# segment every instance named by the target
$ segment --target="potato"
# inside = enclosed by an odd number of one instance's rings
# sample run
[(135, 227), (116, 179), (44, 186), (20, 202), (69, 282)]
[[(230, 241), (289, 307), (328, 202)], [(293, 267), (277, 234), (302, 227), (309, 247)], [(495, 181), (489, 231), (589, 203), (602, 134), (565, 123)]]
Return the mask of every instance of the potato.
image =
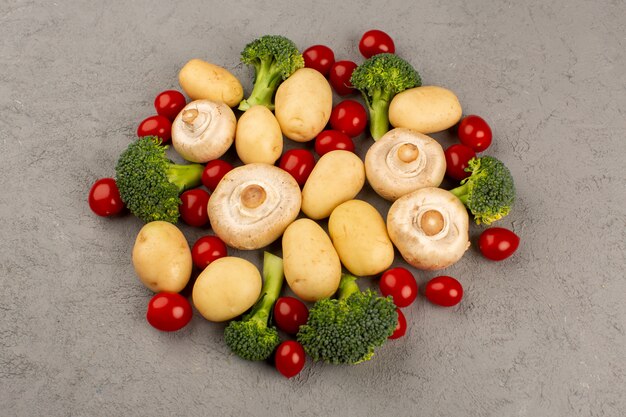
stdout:
[(315, 301), (329, 297), (337, 291), (341, 276), (341, 265), (340, 260), (330, 239), (323, 229), (315, 222), (309, 219), (302, 218), (292, 223), (284, 233), (282, 241), (284, 269), (285, 277), (290, 288), (296, 295), (306, 301)]
[(275, 114), (284, 135), (290, 139), (299, 142), (306, 142), (315, 138), (324, 128), (329, 120), (332, 109), (332, 90), (326, 78), (317, 71), (309, 68), (303, 68), (298, 70), (280, 85), (275, 96)]
[(328, 217), (335, 208), (340, 204), (355, 197), (363, 187), (365, 179), (365, 172), (364, 165), (360, 158), (352, 152), (341, 150), (336, 150), (323, 155), (318, 161), (305, 184), (302, 193), (302, 210), (309, 218), (317, 220)]
[(389, 121), (395, 127), (402, 127), (412, 129), (425, 134), (439, 132), (450, 128), (460, 120), (462, 113), (462, 109), (458, 99), (454, 93), (444, 88), (435, 86), (423, 86), (406, 90), (398, 94), (392, 99), (389, 109)]
[(394, 249), (387, 232), (384, 219), (373, 206), (364, 201), (358, 200), (350, 200), (338, 206), (330, 216), (328, 226), (331, 239), (344, 266), (353, 274), (359, 276), (375, 275), (387, 269), (394, 260)]
[(237, 154), (244, 164), (248, 164), (258, 162), (273, 165), (281, 155), (283, 147), (283, 139), (281, 129), (279, 124), (272, 112), (264, 106), (260, 105), (255, 105), (246, 111), (240, 118), (237, 124), (235, 139), (235, 143)]
[(166, 291), (171, 292), (179, 292), (186, 286), (190, 278), (192, 270), (192, 258), (189, 246), (182, 232), (173, 224), (163, 221), (154, 221), (144, 225), (138, 234), (132, 252), (132, 261), (136, 274), (144, 285), (154, 292)]
[(243, 98), (243, 88), (238, 79), (227, 70), (219, 66), (197, 59), (192, 59), (185, 64), (179, 73), (179, 83), (181, 87), (192, 100), (207, 99), (212, 101), (223, 102), (230, 107), (237, 106)]
[(216, 260), (209, 264), (198, 277), (194, 285), (192, 293), (193, 304), (203, 317), (210, 321), (220, 322), (232, 319), (240, 315), (250, 308), (256, 302), (260, 295), (262, 287), (261, 276), (258, 269), (250, 262), (244, 259), (235, 257), (225, 257)]

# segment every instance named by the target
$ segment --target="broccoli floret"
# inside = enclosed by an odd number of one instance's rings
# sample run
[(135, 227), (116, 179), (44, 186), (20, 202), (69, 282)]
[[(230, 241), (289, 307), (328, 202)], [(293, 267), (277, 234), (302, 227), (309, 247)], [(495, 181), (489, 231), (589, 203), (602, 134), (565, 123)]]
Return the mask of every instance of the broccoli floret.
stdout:
[(300, 327), (297, 339), (302, 345), (306, 353), (316, 361), (321, 360), (328, 363), (337, 364), (356, 364), (371, 359), (374, 354), (374, 349), (382, 345), (393, 332), (397, 324), (398, 318), (395, 306), (391, 297), (384, 298), (369, 290), (361, 293), (353, 275), (343, 274), (340, 282), (338, 299), (324, 299), (319, 301), (311, 308), (307, 323)]
[(240, 321), (232, 321), (225, 329), (224, 335), (226, 343), (232, 351), (243, 359), (255, 361), (267, 359), (281, 342), (276, 327), (268, 327), (268, 323), (272, 309), (280, 293), (283, 280), (283, 262), (281, 258), (265, 251), (263, 270), (264, 282), (260, 298), (246, 316)]
[(121, 155), (116, 166), (116, 181), (122, 200), (133, 214), (145, 222), (161, 220), (176, 223), (179, 216), (180, 193), (187, 189), (200, 185), (204, 166), (199, 164), (177, 165), (170, 161), (165, 154), (166, 146), (162, 146), (160, 138), (152, 136), (143, 137), (132, 143), (128, 147)]
[(472, 158), (468, 164), (467, 172), (471, 172), (471, 176), (461, 181), (461, 185), (450, 191), (461, 200), (474, 216), (476, 223), (488, 225), (508, 215), (515, 199), (515, 192), (514, 181), (508, 168), (498, 159), (488, 156), (477, 158)]
[(241, 101), (238, 109), (244, 111), (255, 105), (264, 105), (273, 111), (274, 107), (273, 97), (280, 83), (296, 71), (304, 66), (304, 59), (295, 44), (284, 36), (276, 35), (266, 35), (246, 45), (241, 54), (241, 62), (255, 67), (254, 87), (249, 97)]
[(382, 53), (368, 59), (355, 69), (351, 77), (351, 82), (353, 86), (361, 91), (368, 108), (370, 117), (370, 132), (374, 140), (378, 140), (389, 130), (389, 119), (388, 112), (391, 101), (396, 94), (406, 89), (421, 86), (421, 78), (418, 72), (406, 61), (394, 54)]

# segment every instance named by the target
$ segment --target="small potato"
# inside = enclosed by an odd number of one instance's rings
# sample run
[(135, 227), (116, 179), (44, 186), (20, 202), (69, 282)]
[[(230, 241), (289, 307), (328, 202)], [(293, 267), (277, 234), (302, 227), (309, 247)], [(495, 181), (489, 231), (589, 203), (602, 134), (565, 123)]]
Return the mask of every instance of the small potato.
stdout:
[(195, 307), (205, 319), (215, 322), (220, 322), (232, 319), (240, 315), (250, 308), (256, 302), (260, 295), (262, 287), (262, 280), (258, 269), (250, 262), (244, 259), (235, 257), (224, 257), (210, 263), (198, 277), (193, 287), (192, 296), (193, 303)]
[(231, 107), (237, 106), (243, 98), (243, 87), (237, 78), (227, 70), (219, 66), (197, 59), (192, 59), (183, 66), (179, 73), (179, 83), (181, 87), (192, 100), (205, 99), (224, 103)]
[(303, 68), (298, 70), (280, 85), (275, 96), (275, 114), (284, 135), (290, 139), (299, 142), (306, 142), (315, 138), (324, 128), (329, 120), (332, 109), (332, 91), (330, 85), (324, 76), (316, 70), (308, 68)]
[(154, 221), (144, 225), (138, 234), (132, 252), (132, 262), (136, 273), (143, 284), (151, 290), (155, 292), (165, 291), (170, 292), (180, 292), (187, 284), (190, 278), (192, 270), (192, 258), (189, 246), (182, 232), (173, 224), (163, 221)]
[(355, 197), (363, 187), (365, 180), (365, 172), (364, 165), (360, 158), (352, 152), (341, 150), (336, 150), (323, 155), (316, 164), (305, 184), (302, 193), (302, 210), (309, 218), (317, 220), (328, 217), (335, 208), (340, 204)]
[(281, 129), (279, 124), (272, 112), (264, 106), (256, 105), (246, 111), (240, 118), (237, 124), (235, 142), (237, 154), (244, 164), (248, 164), (257, 162), (273, 165), (276, 161), (281, 156), (283, 147), (283, 139)]
[(394, 260), (394, 249), (388, 235), (384, 219), (373, 206), (364, 201), (358, 200), (350, 200), (338, 206), (330, 216), (328, 225), (331, 238), (334, 246), (344, 266), (353, 274), (359, 276), (375, 275), (387, 269)]
[(458, 99), (453, 92), (444, 88), (435, 86), (423, 86), (406, 90), (398, 94), (392, 99), (389, 109), (389, 121), (395, 127), (409, 128), (424, 134), (440, 132), (453, 126), (461, 119), (462, 109)]
[(339, 257), (330, 239), (323, 229), (315, 222), (309, 219), (302, 218), (292, 223), (284, 233), (282, 241), (284, 267), (285, 277), (290, 288), (297, 296), (306, 301), (315, 301), (329, 297), (337, 291), (341, 276), (341, 265)]

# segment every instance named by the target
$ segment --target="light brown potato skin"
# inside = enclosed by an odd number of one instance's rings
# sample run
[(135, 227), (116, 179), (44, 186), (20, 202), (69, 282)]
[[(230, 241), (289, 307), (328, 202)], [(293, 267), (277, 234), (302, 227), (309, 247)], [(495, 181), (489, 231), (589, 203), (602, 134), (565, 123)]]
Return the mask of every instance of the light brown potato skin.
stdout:
[(230, 107), (237, 106), (243, 98), (243, 87), (237, 78), (226, 69), (199, 59), (192, 59), (185, 64), (179, 73), (179, 83), (181, 87), (192, 100), (205, 99), (213, 101), (223, 102)]
[(165, 291), (170, 292), (180, 292), (187, 284), (190, 278), (192, 270), (192, 258), (189, 246), (183, 234), (177, 227), (170, 223), (162, 221), (154, 221), (144, 225), (138, 234), (132, 252), (132, 262), (136, 273), (140, 280), (146, 287), (155, 292)]
[(315, 222), (309, 219), (302, 218), (291, 224), (284, 233), (282, 241), (284, 269), (285, 277), (290, 288), (297, 296), (306, 301), (315, 301), (329, 297), (337, 291), (341, 276), (341, 265), (339, 257), (330, 239), (323, 229)]
[(328, 122), (332, 109), (332, 90), (326, 78), (317, 71), (309, 68), (302, 68), (295, 72), (278, 87), (275, 97), (275, 114), (284, 135), (290, 139), (299, 142), (306, 142), (315, 138), (324, 128)]
[(462, 109), (459, 100), (453, 92), (442, 87), (434, 86), (423, 86), (406, 90), (398, 94), (392, 99), (389, 109), (389, 121), (395, 127), (409, 128), (424, 134), (439, 132), (454, 126), (461, 119)]
[(240, 118), (237, 124), (235, 139), (236, 150), (239, 157), (245, 164), (255, 163), (255, 162), (273, 165), (282, 154), (283, 144), (283, 139), (281, 129), (279, 124), (272, 112), (264, 106), (256, 105), (246, 111)]

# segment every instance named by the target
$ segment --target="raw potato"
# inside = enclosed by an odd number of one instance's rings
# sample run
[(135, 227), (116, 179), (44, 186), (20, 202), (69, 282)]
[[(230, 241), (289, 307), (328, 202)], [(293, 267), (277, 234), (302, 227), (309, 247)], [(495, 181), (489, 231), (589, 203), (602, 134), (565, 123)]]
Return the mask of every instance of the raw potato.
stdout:
[(297, 296), (306, 301), (315, 301), (329, 297), (337, 291), (341, 276), (341, 265), (339, 257), (330, 239), (323, 229), (315, 222), (309, 219), (302, 218), (292, 223), (285, 231), (282, 242), (284, 269), (285, 277), (290, 288)]
[(213, 101), (223, 102), (230, 107), (238, 105), (243, 98), (243, 87), (237, 78), (227, 70), (219, 66), (197, 59), (192, 59), (183, 66), (179, 73), (179, 84), (185, 92), (192, 100), (205, 99)]
[(390, 266), (394, 258), (394, 249), (388, 235), (384, 219), (373, 206), (364, 201), (358, 200), (350, 200), (338, 206), (331, 214), (328, 225), (330, 236), (343, 265), (353, 274), (359, 276), (375, 275), (384, 271)]
[(192, 258), (189, 246), (182, 232), (171, 223), (163, 221), (153, 221), (144, 225), (138, 234), (132, 252), (132, 262), (136, 273), (143, 284), (151, 290), (155, 292), (167, 291), (176, 293), (181, 291), (187, 284), (190, 278), (192, 270)]
[(280, 85), (275, 96), (275, 114), (284, 135), (290, 139), (299, 142), (306, 142), (315, 138), (324, 128), (329, 120), (332, 109), (332, 91), (330, 85), (324, 76), (316, 70), (308, 68), (303, 68), (298, 70)]
[(318, 161), (305, 184), (302, 193), (302, 211), (310, 218), (316, 220), (327, 218), (337, 206), (346, 201), (353, 199), (363, 187), (365, 180), (365, 172), (364, 165), (360, 158), (352, 152), (341, 150), (336, 150), (323, 155)]
[(452, 91), (441, 87), (433, 86), (423, 86), (406, 90), (396, 95), (392, 100), (389, 109), (389, 121), (395, 127), (409, 128), (425, 134), (443, 131), (453, 126), (461, 119), (462, 109), (458, 99)]
[(248, 164), (257, 162), (261, 163), (274, 164), (282, 154), (283, 144), (283, 139), (281, 129), (279, 124), (272, 112), (264, 106), (260, 105), (255, 105), (246, 111), (240, 118), (237, 124), (235, 142), (237, 154), (244, 164)]
[(192, 294), (193, 304), (203, 317), (210, 321), (220, 322), (232, 319), (240, 315), (250, 308), (256, 302), (260, 295), (262, 286), (261, 276), (257, 268), (250, 262), (244, 259), (235, 257), (224, 257), (210, 263), (198, 277), (194, 285)]

